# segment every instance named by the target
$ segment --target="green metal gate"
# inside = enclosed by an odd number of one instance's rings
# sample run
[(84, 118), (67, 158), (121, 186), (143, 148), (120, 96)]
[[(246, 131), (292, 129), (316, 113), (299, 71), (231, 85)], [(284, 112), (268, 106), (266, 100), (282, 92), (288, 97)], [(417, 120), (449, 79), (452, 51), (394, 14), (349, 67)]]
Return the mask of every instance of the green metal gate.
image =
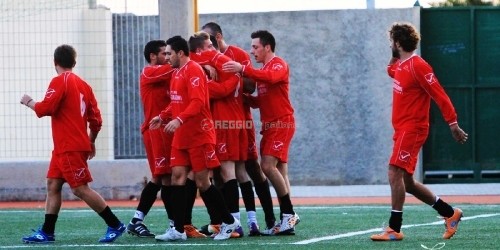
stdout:
[(429, 137), (423, 149), (423, 178), (425, 183), (461, 183), (500, 182), (500, 7), (454, 7), (452, 8), (432, 8), (422, 9), (421, 16), (421, 28), (422, 38), (421, 49), (422, 55), (433, 67), (438, 78), (453, 102), (458, 114), (459, 125), (469, 134), (469, 141), (462, 146), (453, 140), (449, 129), (436, 105), (432, 105)]

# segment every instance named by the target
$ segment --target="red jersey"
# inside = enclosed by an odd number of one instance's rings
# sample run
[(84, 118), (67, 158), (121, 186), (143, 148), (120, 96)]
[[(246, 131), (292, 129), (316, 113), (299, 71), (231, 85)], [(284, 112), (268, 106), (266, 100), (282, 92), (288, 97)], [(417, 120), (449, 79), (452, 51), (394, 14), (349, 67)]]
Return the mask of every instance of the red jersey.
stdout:
[(417, 55), (413, 55), (404, 61), (397, 60), (394, 64), (388, 66), (388, 73), (390, 77), (394, 79), (393, 84), (393, 103), (392, 122), (395, 130), (404, 129), (422, 128), (427, 129), (429, 126), (429, 117), (430, 101), (432, 97), (441, 111), (446, 122), (451, 125), (457, 122), (457, 115), (451, 101), (438, 81), (430, 65)]
[(174, 71), (170, 64), (166, 64), (164, 65), (155, 65), (153, 66), (149, 65), (144, 67), (140, 77), (140, 94), (143, 107), (144, 117), (144, 121), (141, 126), (141, 133), (142, 133), (149, 128), (149, 121), (159, 114), (162, 110), (170, 104), (170, 80)]
[(100, 131), (102, 124), (102, 117), (95, 97), (91, 87), (83, 80), (71, 71), (66, 71), (53, 78), (49, 85), (44, 98), (41, 102), (36, 102), (34, 108), (35, 112), (38, 117), (51, 116), (51, 123), (54, 146), (54, 153), (58, 154), (60, 153), (74, 151), (91, 151), (91, 145), (87, 129), (96, 132)]
[(244, 66), (243, 71), (243, 75), (248, 77), (257, 81), (257, 89), (258, 95), (256, 99), (257, 103), (256, 104), (260, 110), (261, 118), (261, 122), (268, 122), (273, 121), (288, 115), (293, 115), (294, 111), (289, 99), (289, 68), (286, 62), (282, 58), (275, 56), (260, 69), (255, 69), (250, 66)]
[(172, 146), (178, 149), (185, 149), (197, 147), (206, 144), (215, 144), (215, 135), (212, 117), (210, 111), (207, 81), (207, 77), (200, 65), (195, 62), (190, 60), (182, 67), (174, 71), (171, 82), (170, 91), (172, 117), (179, 119), (182, 125), (175, 131)]
[(230, 61), (232, 59), (214, 50), (208, 50), (200, 53), (194, 53), (191, 57), (193, 60), (202, 65), (209, 65), (216, 68), (219, 77), (219, 81), (209, 80), (208, 84), (210, 97), (212, 101), (211, 110), (214, 120), (219, 121), (240, 121), (244, 120), (243, 107), (242, 84), (242, 80), (239, 74), (223, 72), (222, 69), (222, 65), (226, 62)]
[[(252, 63), (250, 57), (247, 52), (240, 48), (235, 46), (230, 45), (223, 54), (228, 57), (244, 66), (248, 66)], [(249, 106), (244, 103), (246, 102), (240, 101), (243, 102), (242, 109), (243, 107), (244, 116), (246, 120), (252, 120), (252, 114)], [(243, 93), (244, 88), (243, 83), (244, 82), (241, 82), (240, 93)]]

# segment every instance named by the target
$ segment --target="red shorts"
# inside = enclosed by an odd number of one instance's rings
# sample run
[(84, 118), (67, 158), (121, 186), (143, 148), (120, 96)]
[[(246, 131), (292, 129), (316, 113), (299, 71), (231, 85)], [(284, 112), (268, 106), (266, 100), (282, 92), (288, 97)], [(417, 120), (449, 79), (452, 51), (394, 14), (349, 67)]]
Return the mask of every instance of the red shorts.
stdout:
[(220, 161), (245, 161), (247, 158), (247, 140), (246, 131), (242, 128), (229, 128), (227, 129), (216, 129), (216, 143), (215, 147), (217, 156)]
[(257, 150), (256, 143), (255, 124), (254, 126), (253, 120), (250, 120), (252, 125), (251, 128), (246, 128), (247, 140), (247, 159), (250, 160), (256, 160), (258, 159), (258, 155)]
[(153, 177), (158, 177), (167, 174), (171, 174), (170, 161), (171, 147), (173, 136), (173, 134), (165, 133), (162, 126), (158, 129), (150, 130), (151, 129), (145, 130), (142, 136), (151, 173)]
[(47, 174), (47, 178), (58, 179), (64, 179), (68, 183), (71, 188), (75, 188), (79, 186), (87, 184), (93, 180), (90, 172), (88, 166), (87, 162), (90, 152), (84, 151), (78, 151), (74, 152), (66, 152), (55, 155), (52, 151), (52, 156)]
[(194, 148), (184, 149), (179, 149), (172, 146), (171, 158), (170, 163), (171, 167), (182, 166), (190, 166), (193, 172), (198, 172), (202, 171), (206, 169), (211, 169), (219, 167), (220, 163), (216, 155), (215, 149), (213, 144), (206, 144)]
[(428, 129), (423, 129), (421, 130), (401, 130), (394, 133), (393, 139), (394, 143), (392, 155), (389, 164), (395, 166), (402, 168), (410, 174), (413, 174), (415, 170), (419, 152), (425, 142), (428, 135)]
[(295, 124), (293, 115), (290, 115), (271, 122), (266, 122), (262, 124), (262, 139), (260, 143), (260, 149), (261, 155), (270, 155), (278, 158), (280, 162), (286, 163), (288, 160), (288, 154), (290, 143), (294, 134), (295, 130)]

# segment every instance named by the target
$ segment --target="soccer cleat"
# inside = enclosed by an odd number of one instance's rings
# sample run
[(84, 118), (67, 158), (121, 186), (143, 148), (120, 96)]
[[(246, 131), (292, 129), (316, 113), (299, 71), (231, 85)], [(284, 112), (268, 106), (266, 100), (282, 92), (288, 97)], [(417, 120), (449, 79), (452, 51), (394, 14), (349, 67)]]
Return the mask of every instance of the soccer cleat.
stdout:
[(114, 242), (117, 238), (121, 236), (126, 229), (126, 227), (123, 223), (119, 223), (121, 224), (116, 228), (113, 228), (108, 226), (107, 230), (104, 236), (100, 240), (99, 238), (99, 242), (103, 243), (107, 243)]
[(216, 234), (214, 238), (214, 240), (225, 240), (231, 237), (232, 237), (232, 233), (239, 227), (241, 227), (240, 223), (238, 219), (234, 218), (234, 222), (231, 224), (222, 223), (219, 233)]
[(151, 233), (149, 230), (142, 222), (139, 222), (134, 224), (130, 223), (127, 226), (127, 230), (128, 234), (129, 234), (140, 237), (141, 238), (148, 238), (155, 237), (155, 234)]
[(275, 230), (274, 234), (279, 235), (291, 235), (289, 234), (295, 231), (295, 229), (294, 231), (296, 225), (299, 224), (300, 220), (299, 216), (295, 213), (296, 214), (283, 214), (283, 217), (280, 224), (279, 228), (275, 228)]
[(248, 223), (249, 232), (248, 236), (260, 236), (261, 234), (260, 229), (259, 231), (259, 227), (257, 223), (258, 222), (248, 222), (247, 225)]
[(176, 227), (167, 229), (166, 233), (161, 235), (158, 235), (155, 237), (156, 241), (176, 241), (180, 240), (183, 241), (187, 240), (187, 237), (186, 232), (181, 233), (176, 230), (175, 228)]
[(386, 227), (385, 231), (379, 234), (372, 235), (370, 238), (374, 241), (399, 241), (403, 239), (404, 237), (403, 233), (401, 232), (398, 233), (391, 228), (390, 227)]
[(261, 235), (266, 236), (270, 236), (274, 235), (279, 232), (280, 225), (281, 224), (276, 222), (274, 226), (270, 227), (266, 227), (261, 233)]
[(191, 225), (184, 225), (184, 230), (188, 238), (203, 238), (207, 237), (206, 235), (198, 231), (198, 230), (195, 226)]
[(448, 218), (444, 218), (445, 222), (445, 231), (443, 235), (443, 239), (449, 239), (454, 236), (458, 228), (458, 225), (461, 220), (463, 213), (461, 209), (457, 208), (455, 208), (452, 216)]
[(32, 244), (32, 243), (39, 244), (55, 243), (55, 238), (54, 234), (47, 234), (44, 232), (43, 232), (41, 228), (40, 228), (36, 230), (32, 229), (32, 230), (34, 233), (32, 235), (25, 237), (22, 238), (23, 243)]
[[(209, 237), (215, 237), (216, 234), (220, 232), (220, 226), (222, 225), (212, 224), (208, 224), (203, 226), (199, 229), (199, 232)], [(240, 238), (240, 236), (236, 231), (231, 234), (231, 238)]]
[[(231, 238), (240, 238), (244, 236), (244, 232), (242, 227), (240, 226), (236, 228), (231, 235)], [(237, 233), (238, 235), (238, 237), (233, 237), (233, 233), (234, 234)]]

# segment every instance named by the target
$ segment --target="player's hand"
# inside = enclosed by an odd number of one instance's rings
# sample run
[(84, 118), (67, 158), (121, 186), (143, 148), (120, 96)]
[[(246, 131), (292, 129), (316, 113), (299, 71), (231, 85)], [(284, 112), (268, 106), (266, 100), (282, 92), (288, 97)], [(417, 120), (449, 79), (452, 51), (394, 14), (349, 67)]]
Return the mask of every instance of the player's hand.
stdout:
[(21, 97), (20, 103), (26, 106), (29, 106), (29, 103), (34, 102), (33, 100), (29, 95), (25, 94)]
[(149, 128), (152, 129), (157, 129), (161, 126), (162, 122), (162, 120), (159, 116), (155, 116), (149, 123)]
[(230, 61), (225, 63), (222, 65), (222, 70), (225, 72), (240, 73), (242, 71), (243, 67), (240, 63), (234, 61)]
[(454, 139), (459, 143), (463, 144), (467, 141), (468, 137), (468, 134), (463, 131), (458, 125), (459, 124), (454, 124), (450, 126), (451, 132)]
[(165, 132), (170, 133), (174, 133), (176, 129), (180, 127), (181, 123), (179, 119), (174, 119), (171, 121), (165, 126), (164, 131)]
[(96, 153), (95, 143), (91, 143), (91, 153), (90, 151), (88, 159), (89, 159), (89, 160), (95, 157)]
[(203, 67), (207, 70), (210, 78), (211, 79), (215, 81), (218, 81), (218, 76), (217, 72), (215, 68), (209, 65), (204, 65)]

